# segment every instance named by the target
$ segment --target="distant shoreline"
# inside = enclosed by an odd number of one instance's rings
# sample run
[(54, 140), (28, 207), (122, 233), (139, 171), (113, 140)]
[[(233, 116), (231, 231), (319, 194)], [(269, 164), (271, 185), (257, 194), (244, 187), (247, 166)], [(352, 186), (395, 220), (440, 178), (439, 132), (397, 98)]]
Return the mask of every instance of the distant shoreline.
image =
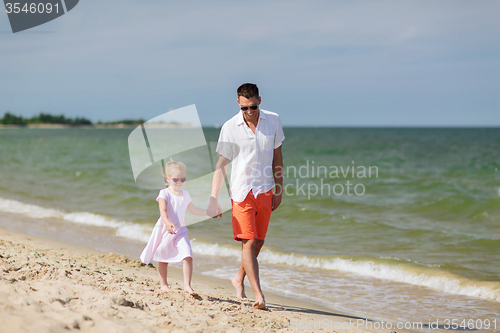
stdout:
[[(499, 129), (500, 126), (283, 126), (287, 129), (365, 129), (404, 129), (406, 130), (419, 129), (448, 130), (465, 129)], [(95, 128), (102, 128), (135, 129), (142, 124), (128, 125), (130, 124), (110, 124), (80, 125), (58, 124), (39, 124), (17, 125), (8, 125), (0, 124), (0, 129), (6, 129), (15, 128), (24, 129), (55, 129), (78, 128), (86, 128), (90, 129)], [(193, 126), (189, 124), (149, 124), (148, 127), (153, 128), (193, 128)], [(202, 128), (214, 128), (218, 129), (221, 127), (217, 125), (202, 125)]]
[[(142, 125), (140, 124), (131, 125), (127, 124), (112, 124), (80, 125), (58, 124), (38, 124), (16, 125), (8, 125), (0, 124), (0, 129), (18, 128), (21, 129), (55, 129), (78, 128), (120, 128), (133, 129), (140, 126)], [(149, 124), (148, 127), (153, 128), (192, 128), (193, 126), (189, 124)]]

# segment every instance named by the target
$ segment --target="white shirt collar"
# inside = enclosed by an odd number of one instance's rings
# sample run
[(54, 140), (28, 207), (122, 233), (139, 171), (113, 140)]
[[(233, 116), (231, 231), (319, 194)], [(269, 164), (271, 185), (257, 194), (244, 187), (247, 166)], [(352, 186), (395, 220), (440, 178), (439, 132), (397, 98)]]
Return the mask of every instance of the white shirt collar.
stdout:
[[(244, 123), (245, 122), (244, 119), (241, 109), (237, 116), (237, 125), (240, 125)], [(262, 109), (259, 109), (259, 119), (266, 119), (266, 116)]]

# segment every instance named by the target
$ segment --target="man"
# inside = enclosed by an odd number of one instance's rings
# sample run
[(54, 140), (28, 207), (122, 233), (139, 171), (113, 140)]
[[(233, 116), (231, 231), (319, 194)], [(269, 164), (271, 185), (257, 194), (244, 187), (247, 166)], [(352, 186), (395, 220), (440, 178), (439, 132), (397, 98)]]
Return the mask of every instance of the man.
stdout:
[[(236, 289), (238, 298), (245, 299), (244, 282), (245, 275), (247, 275), (255, 295), (255, 302), (252, 307), (261, 309), (265, 308), (265, 299), (260, 286), (259, 271), (257, 257), (264, 243), (271, 214), (281, 203), (282, 197), (283, 166), (281, 148), (284, 136), (280, 119), (278, 114), (260, 109), (261, 99), (257, 86), (246, 82), (237, 89), (238, 102), (241, 111), (225, 123), (221, 129), (218, 145), (216, 150), (219, 156), (214, 175), (208, 215), (214, 217), (222, 216), (222, 209), (218, 202), (218, 198), (227, 170), (228, 162), (232, 161), (231, 181), (230, 185), (232, 208), (232, 220), (234, 239), (242, 242), (242, 261), (238, 272), (232, 280), (232, 284)], [(272, 192), (276, 184), (276, 193)]]

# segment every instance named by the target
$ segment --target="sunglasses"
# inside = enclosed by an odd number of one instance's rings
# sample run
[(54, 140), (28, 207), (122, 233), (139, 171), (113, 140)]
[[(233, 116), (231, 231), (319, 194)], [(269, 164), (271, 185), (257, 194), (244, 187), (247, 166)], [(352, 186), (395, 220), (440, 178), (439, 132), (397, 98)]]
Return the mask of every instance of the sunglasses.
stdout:
[(174, 181), (174, 183), (177, 183), (179, 180), (182, 184), (183, 183), (186, 181), (186, 177), (180, 178), (167, 177)]
[(247, 111), (250, 107), (250, 109), (255, 111), (256, 110), (258, 109), (258, 105), (253, 105), (249, 107), (246, 106), (242, 106), (240, 109), (243, 111)]

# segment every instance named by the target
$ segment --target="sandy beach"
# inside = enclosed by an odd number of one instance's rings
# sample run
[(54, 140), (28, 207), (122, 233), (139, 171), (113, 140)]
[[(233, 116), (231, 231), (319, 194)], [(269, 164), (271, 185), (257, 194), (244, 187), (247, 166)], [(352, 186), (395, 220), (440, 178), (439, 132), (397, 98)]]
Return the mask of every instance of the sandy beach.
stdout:
[(332, 311), (322, 307), (266, 293), (268, 303), (266, 311), (253, 309), (250, 302), (241, 302), (233, 296), (233, 289), (229, 281), (198, 275), (193, 276), (193, 286), (200, 294), (196, 298), (182, 291), (182, 271), (172, 266), (169, 272), (169, 282), (175, 291), (171, 293), (160, 292), (156, 268), (142, 264), (137, 260), (113, 253), (103, 253), (91, 248), (26, 234), (21, 232), (0, 228), (0, 332), (65, 332), (72, 330), (87, 332), (284, 332), (296, 331), (351, 332), (389, 332), (385, 330), (367, 330), (350, 327), (348, 323), (366, 319)]

